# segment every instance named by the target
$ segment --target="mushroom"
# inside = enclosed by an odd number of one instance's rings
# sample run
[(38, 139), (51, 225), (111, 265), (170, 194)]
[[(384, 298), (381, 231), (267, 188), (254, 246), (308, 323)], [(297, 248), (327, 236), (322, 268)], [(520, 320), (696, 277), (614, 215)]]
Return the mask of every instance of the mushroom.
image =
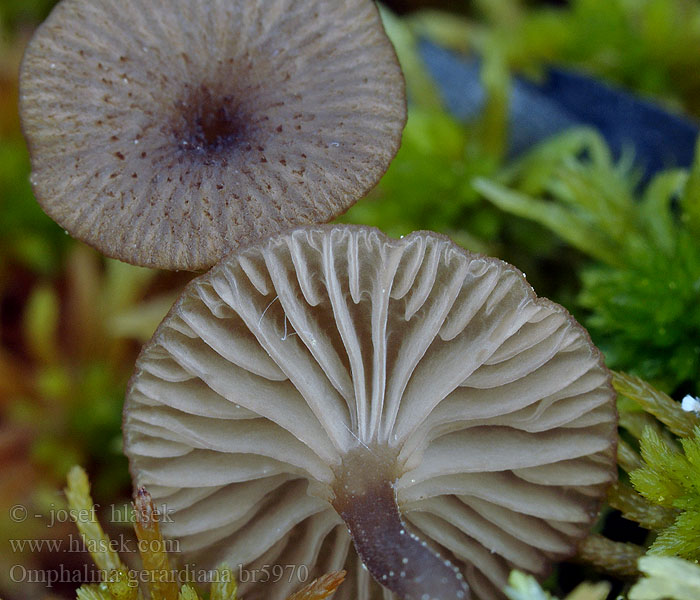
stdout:
[(261, 0), (62, 0), (39, 29), (27, 48), (21, 70), (20, 113), (31, 156), (33, 190), (44, 210), (68, 232), (112, 257), (143, 266), (195, 270), (208, 268), (230, 250), (300, 224), (325, 222), (340, 214), (374, 186), (397, 151), (405, 118), (404, 82), (394, 53), (372, 0)]
[[(164, 529), (198, 565), (242, 565), (242, 588), (252, 597), (283, 598), (304, 573), (310, 577), (343, 567), (349, 574), (336, 599), (380, 598), (380, 583), (401, 599), (499, 598), (510, 569), (519, 568), (544, 577), (552, 562), (571, 555), (595, 518), (607, 486), (615, 479), (616, 412), (609, 374), (585, 330), (560, 305), (537, 297), (519, 270), (499, 260), (468, 253), (443, 236), (423, 231), (395, 240), (370, 227), (321, 226), (300, 228), (231, 255), (189, 285), (139, 357), (128, 391), (124, 415), (125, 446), (136, 486), (146, 486), (172, 517)], [(272, 567), (290, 570), (275, 580)]]

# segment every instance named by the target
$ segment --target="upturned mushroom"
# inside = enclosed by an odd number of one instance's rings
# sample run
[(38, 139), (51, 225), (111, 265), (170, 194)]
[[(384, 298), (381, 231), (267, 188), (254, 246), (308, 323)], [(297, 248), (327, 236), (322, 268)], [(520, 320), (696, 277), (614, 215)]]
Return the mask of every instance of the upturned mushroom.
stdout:
[(31, 156), (33, 190), (44, 210), (68, 232), (112, 257), (143, 266), (195, 270), (208, 268), (230, 250), (300, 224), (326, 222), (346, 210), (378, 181), (397, 151), (405, 118), (404, 82), (373, 0), (261, 0), (62, 0), (29, 43), (20, 73), (20, 113)]
[(199, 566), (240, 565), (246, 598), (282, 598), (305, 577), (344, 567), (349, 577), (336, 594), (337, 599), (365, 599), (382, 597), (412, 599), (501, 598), (507, 575), (513, 567), (544, 576), (553, 562), (571, 555), (596, 516), (604, 491), (615, 477), (616, 414), (608, 372), (585, 330), (559, 305), (537, 297), (521, 273), (501, 260), (470, 254), (440, 235), (420, 231), (396, 241), (369, 227), (316, 226), (277, 236), (230, 256), (190, 284), (141, 354), (129, 387), (124, 415), (125, 446), (136, 486), (147, 486), (159, 504), (166, 503), (171, 519), (163, 528)]

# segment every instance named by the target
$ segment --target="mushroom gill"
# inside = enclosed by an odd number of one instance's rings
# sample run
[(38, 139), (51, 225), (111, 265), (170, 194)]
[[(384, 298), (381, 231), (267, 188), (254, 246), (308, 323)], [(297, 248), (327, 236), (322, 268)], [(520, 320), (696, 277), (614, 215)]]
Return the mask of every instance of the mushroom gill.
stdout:
[(31, 156), (33, 189), (44, 210), (67, 231), (111, 257), (144, 266), (196, 270), (209, 267), (229, 251), (296, 225), (328, 221), (346, 210), (376, 183), (397, 151), (405, 118), (404, 82), (373, 0), (264, 0), (62, 0), (30, 41), (21, 69), (20, 113)]
[[(125, 444), (136, 486), (147, 486), (158, 503), (166, 504), (173, 520), (163, 526), (193, 561), (210, 568), (224, 562), (252, 573), (263, 565), (304, 565), (309, 578), (342, 567), (349, 575), (335, 597), (342, 600), (380, 598), (385, 584), (384, 598), (499, 599), (509, 571), (514, 567), (544, 576), (552, 562), (571, 555), (593, 521), (606, 488), (615, 478), (616, 411), (608, 372), (587, 334), (561, 306), (537, 297), (518, 269), (496, 259), (470, 254), (440, 235), (420, 231), (396, 241), (371, 228), (340, 226), (301, 228), (231, 255), (189, 285), (140, 356), (128, 390), (124, 419)], [(295, 577), (241, 585), (248, 598), (284, 598), (299, 581)]]

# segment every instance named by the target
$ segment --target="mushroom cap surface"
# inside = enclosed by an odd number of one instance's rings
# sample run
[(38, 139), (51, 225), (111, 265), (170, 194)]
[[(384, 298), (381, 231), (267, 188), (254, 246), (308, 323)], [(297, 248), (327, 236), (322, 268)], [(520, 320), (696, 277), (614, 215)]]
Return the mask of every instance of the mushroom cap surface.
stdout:
[(393, 47), (386, 36), (373, 0), (263, 0), (62, 0), (38, 30), (25, 53), (20, 76), (20, 113), (32, 160), (32, 187), (43, 209), (69, 233), (112, 257), (143, 266), (193, 270), (206, 269), (230, 251), (267, 235), (304, 224), (325, 222), (342, 213), (374, 186), (397, 151), (405, 118), (404, 83)]
[[(349, 573), (336, 599), (382, 598), (382, 590), (360, 563), (345, 525), (331, 505), (354, 462), (371, 455), (362, 477), (372, 479), (375, 465), (389, 460), (399, 513), (412, 531), (462, 571), (475, 598), (498, 599), (512, 567), (545, 576), (552, 562), (571, 555), (594, 520), (607, 486), (614, 480), (617, 417), (608, 372), (585, 330), (560, 305), (537, 297), (519, 270), (499, 260), (469, 253), (441, 235), (419, 231), (396, 241), (369, 227), (321, 226), (297, 229), (231, 255), (189, 285), (142, 352), (128, 390), (124, 416), (125, 445), (136, 486), (146, 486), (158, 503), (166, 504), (172, 519), (162, 525), (166, 534), (179, 539), (182, 550), (200, 566), (242, 565), (247, 574), (264, 565), (306, 565), (309, 578), (342, 567)], [(289, 582), (287, 577), (264, 584), (241, 583), (246, 597), (282, 599), (299, 583), (297, 570)]]

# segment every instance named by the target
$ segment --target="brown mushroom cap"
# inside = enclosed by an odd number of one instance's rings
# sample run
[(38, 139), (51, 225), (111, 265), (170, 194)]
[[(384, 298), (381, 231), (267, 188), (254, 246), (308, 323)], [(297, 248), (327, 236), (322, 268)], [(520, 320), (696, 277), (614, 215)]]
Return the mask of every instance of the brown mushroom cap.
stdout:
[[(264, 565), (305, 565), (311, 577), (339, 567), (349, 571), (336, 599), (379, 598), (382, 590), (361, 564), (347, 529), (358, 543), (357, 518), (365, 531), (381, 520), (389, 489), (408, 529), (463, 572), (475, 598), (497, 599), (512, 567), (544, 576), (552, 562), (571, 555), (595, 518), (606, 488), (615, 477), (616, 412), (609, 374), (585, 330), (561, 306), (537, 297), (519, 270), (499, 260), (470, 254), (440, 235), (420, 231), (396, 241), (370, 228), (343, 226), (301, 228), (230, 256), (189, 285), (140, 356), (128, 391), (124, 419), (125, 444), (136, 485), (145, 487), (173, 513), (164, 529), (196, 563), (210, 567), (225, 562), (252, 570)], [(392, 552), (395, 536), (372, 535), (360, 553), (377, 579), (383, 580), (375, 561)], [(242, 584), (249, 597), (283, 598), (299, 581), (284, 579), (262, 585)], [(400, 566), (383, 574), (390, 580), (401, 578)]]
[(33, 189), (44, 210), (68, 232), (112, 257), (143, 266), (196, 270), (208, 267), (232, 249), (299, 224), (326, 222), (346, 210), (378, 181), (397, 151), (405, 118), (404, 82), (395, 56), (372, 0), (264, 0), (63, 0), (39, 29), (27, 48), (21, 71), (20, 110), (31, 155)]

